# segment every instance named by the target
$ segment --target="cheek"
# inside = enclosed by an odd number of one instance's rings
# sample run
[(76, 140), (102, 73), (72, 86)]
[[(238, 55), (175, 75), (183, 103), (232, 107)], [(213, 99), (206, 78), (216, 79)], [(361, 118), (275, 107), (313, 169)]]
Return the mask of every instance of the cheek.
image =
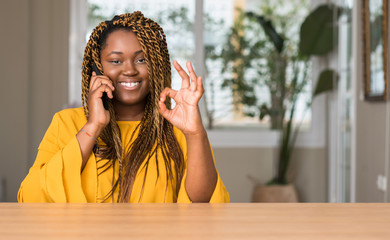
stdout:
[(139, 72), (143, 79), (148, 79), (148, 74), (149, 76), (146, 65), (145, 67), (139, 69)]
[(149, 90), (150, 88), (150, 84), (149, 75), (146, 69), (144, 71), (140, 72), (140, 76), (141, 75), (143, 80), (146, 81), (147, 84), (146, 85)]
[(150, 82), (148, 79), (146, 82), (145, 80), (144, 91), (143, 89), (144, 94), (147, 94), (151, 92), (150, 86)]
[(117, 79), (120, 73), (121, 72), (115, 69), (108, 69), (104, 72), (105, 74), (111, 81), (116, 82)]

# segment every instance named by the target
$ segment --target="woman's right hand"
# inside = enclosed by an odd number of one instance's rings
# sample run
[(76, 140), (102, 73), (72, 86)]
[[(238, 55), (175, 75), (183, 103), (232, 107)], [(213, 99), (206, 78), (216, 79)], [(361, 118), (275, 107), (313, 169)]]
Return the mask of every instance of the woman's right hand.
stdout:
[(98, 132), (102, 131), (109, 122), (110, 118), (110, 112), (104, 108), (102, 98), (105, 91), (107, 94), (108, 98), (113, 99), (113, 93), (112, 93), (115, 89), (113, 85), (111, 80), (106, 76), (102, 75), (97, 75), (93, 71), (90, 82), (88, 100), (89, 118), (87, 124), (92, 125)]

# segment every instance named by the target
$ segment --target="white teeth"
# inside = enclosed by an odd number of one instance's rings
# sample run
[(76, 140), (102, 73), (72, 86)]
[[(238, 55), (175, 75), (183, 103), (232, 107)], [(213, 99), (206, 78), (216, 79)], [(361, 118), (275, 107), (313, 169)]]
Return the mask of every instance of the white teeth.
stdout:
[(125, 82), (121, 82), (120, 84), (126, 87), (134, 87), (138, 85), (140, 83), (138, 82), (131, 82), (129, 83)]

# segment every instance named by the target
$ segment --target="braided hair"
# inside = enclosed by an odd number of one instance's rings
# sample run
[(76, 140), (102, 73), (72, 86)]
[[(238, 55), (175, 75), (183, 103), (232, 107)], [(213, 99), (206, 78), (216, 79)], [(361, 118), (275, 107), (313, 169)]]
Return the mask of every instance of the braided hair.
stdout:
[[(110, 121), (99, 137), (105, 143), (99, 143), (97, 154), (101, 160), (109, 160), (99, 168), (100, 174), (112, 167), (113, 169), (112, 188), (108, 194), (104, 197), (103, 202), (110, 198), (114, 201), (114, 191), (119, 188), (117, 202), (129, 202), (137, 171), (145, 160), (145, 172), (143, 183), (145, 182), (148, 166), (153, 157), (158, 167), (157, 150), (161, 151), (166, 170), (166, 193), (169, 182), (173, 183), (176, 178), (176, 196), (178, 193), (184, 170), (184, 158), (183, 153), (174, 134), (173, 126), (158, 113), (158, 105), (161, 91), (166, 87), (171, 87), (171, 68), (166, 38), (162, 28), (154, 21), (143, 16), (142, 12), (137, 12), (118, 15), (109, 21), (101, 22), (93, 31), (85, 49), (82, 67), (82, 101), (85, 114), (88, 120), (88, 101), (89, 85), (92, 73), (93, 62), (103, 74), (101, 63), (100, 54), (105, 45), (106, 40), (109, 34), (117, 30), (131, 31), (135, 33), (145, 56), (150, 84), (144, 114), (135, 131), (139, 132), (138, 136), (131, 136), (135, 139), (132, 144), (124, 149), (122, 145), (120, 130), (116, 120), (116, 115), (111, 101), (108, 102), (110, 117)], [(117, 179), (115, 175), (115, 163), (119, 163), (119, 171)], [(169, 97), (166, 102), (167, 108), (171, 107)], [(140, 200), (144, 190), (142, 186)], [(159, 177), (159, 171), (157, 166), (157, 176)], [(173, 167), (177, 176), (174, 176)]]

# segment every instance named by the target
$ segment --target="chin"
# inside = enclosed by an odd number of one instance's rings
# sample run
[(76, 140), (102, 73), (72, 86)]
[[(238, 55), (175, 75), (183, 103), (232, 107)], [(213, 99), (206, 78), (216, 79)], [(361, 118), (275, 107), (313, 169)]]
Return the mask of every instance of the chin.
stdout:
[(136, 98), (128, 97), (119, 97), (121, 98), (116, 98), (115, 102), (118, 104), (123, 105), (133, 106), (136, 105), (145, 105), (145, 99)]

